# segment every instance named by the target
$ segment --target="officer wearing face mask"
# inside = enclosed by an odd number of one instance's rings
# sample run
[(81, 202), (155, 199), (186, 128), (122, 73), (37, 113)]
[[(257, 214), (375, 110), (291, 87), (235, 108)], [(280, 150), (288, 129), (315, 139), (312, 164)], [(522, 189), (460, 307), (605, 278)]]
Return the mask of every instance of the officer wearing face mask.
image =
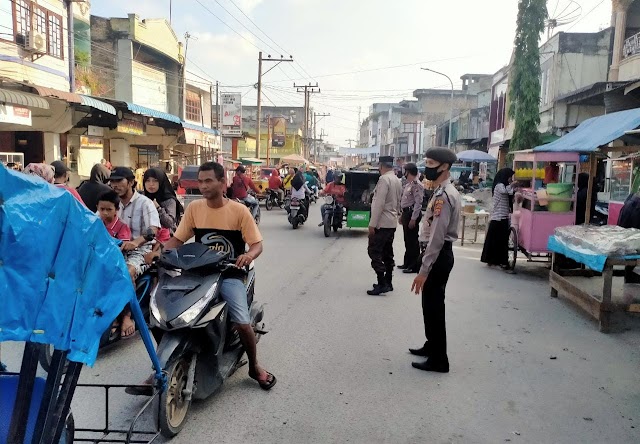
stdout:
[(413, 282), (412, 289), (416, 294), (422, 293), (423, 318), (427, 342), (421, 348), (409, 350), (411, 354), (428, 358), (426, 362), (412, 363), (413, 367), (421, 370), (445, 373), (449, 372), (449, 363), (447, 354), (445, 318), (445, 291), (449, 276), (454, 264), (452, 245), (458, 238), (458, 228), (460, 216), (461, 198), (450, 179), (450, 167), (457, 161), (457, 157), (453, 151), (445, 148), (431, 148), (426, 153), (425, 178), (433, 182), (436, 187), (428, 204), (423, 225), (423, 231), (420, 237), (428, 240), (419, 273)]

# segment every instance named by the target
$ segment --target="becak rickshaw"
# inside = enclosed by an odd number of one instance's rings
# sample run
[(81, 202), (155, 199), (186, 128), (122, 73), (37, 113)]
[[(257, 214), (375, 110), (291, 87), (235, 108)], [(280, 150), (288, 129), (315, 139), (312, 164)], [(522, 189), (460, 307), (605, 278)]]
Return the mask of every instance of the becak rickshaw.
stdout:
[(342, 173), (343, 177), (342, 180), (346, 188), (344, 209), (337, 202), (333, 196), (325, 196), (325, 218), (323, 225), (325, 237), (329, 237), (331, 229), (336, 232), (346, 224), (346, 228), (368, 228), (371, 215), (371, 204), (373, 197), (373, 193), (381, 173), (376, 170), (363, 171), (351, 170)]

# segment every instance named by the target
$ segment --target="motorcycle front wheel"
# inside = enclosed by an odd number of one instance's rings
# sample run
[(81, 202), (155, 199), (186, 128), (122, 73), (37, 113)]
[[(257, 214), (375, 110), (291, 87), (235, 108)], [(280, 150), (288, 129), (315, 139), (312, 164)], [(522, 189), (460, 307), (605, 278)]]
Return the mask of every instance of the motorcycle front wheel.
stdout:
[(323, 224), (324, 232), (324, 236), (326, 237), (330, 237), (331, 225), (330, 227), (331, 219), (330, 217), (327, 213), (324, 218)]
[(265, 202), (265, 208), (268, 210), (266, 211), (271, 211), (273, 208), (273, 203), (271, 197), (267, 197), (266, 201)]
[(187, 416), (191, 401), (186, 399), (184, 393), (187, 387), (188, 377), (190, 362), (186, 356), (182, 356), (172, 364), (168, 370), (167, 374), (168, 382), (167, 390), (162, 393), (160, 399), (160, 414), (159, 419), (161, 434), (167, 438), (171, 438), (177, 435), (185, 425)]

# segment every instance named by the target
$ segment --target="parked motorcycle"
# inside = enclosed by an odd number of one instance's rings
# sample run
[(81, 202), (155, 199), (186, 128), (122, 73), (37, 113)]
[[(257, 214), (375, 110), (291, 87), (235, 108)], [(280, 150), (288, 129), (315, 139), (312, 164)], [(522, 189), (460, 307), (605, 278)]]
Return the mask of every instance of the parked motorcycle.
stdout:
[(334, 232), (337, 232), (343, 225), (343, 221), (344, 207), (336, 201), (335, 196), (326, 196), (325, 199), (324, 209), (323, 228), (325, 237), (329, 237), (332, 227)]
[(160, 428), (164, 437), (173, 437), (183, 428), (191, 402), (208, 398), (220, 388), (224, 381), (246, 362), (240, 361), (244, 353), (238, 334), (232, 327), (229, 317), (227, 304), (222, 300), (220, 292), (223, 273), (230, 270), (245, 273), (244, 281), (252, 324), (257, 342), (266, 331), (261, 323), (264, 315), (264, 306), (254, 301), (255, 272), (250, 266), (247, 271), (236, 268), (229, 252), (217, 251), (199, 243), (191, 243), (174, 250), (167, 250), (158, 262), (159, 283), (151, 294), (150, 307), (150, 325), (165, 332), (158, 345), (157, 353), (168, 380), (168, 389), (160, 395)]
[(284, 206), (284, 202), (280, 200), (278, 194), (275, 190), (269, 189), (268, 188), (265, 202), (265, 206), (268, 211), (270, 211), (275, 207), (277, 207), (282, 209)]
[(289, 222), (292, 226), (295, 231), (300, 225), (303, 225), (307, 218), (307, 208), (304, 201), (297, 198), (292, 198), (290, 204), (288, 218)]

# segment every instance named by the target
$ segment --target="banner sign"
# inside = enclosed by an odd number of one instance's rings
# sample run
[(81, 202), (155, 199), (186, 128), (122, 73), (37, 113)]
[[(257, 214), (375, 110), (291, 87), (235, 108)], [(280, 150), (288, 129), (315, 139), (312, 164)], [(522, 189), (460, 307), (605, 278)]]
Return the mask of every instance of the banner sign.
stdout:
[(141, 136), (145, 135), (145, 128), (144, 123), (132, 120), (123, 119), (118, 122), (117, 128), (117, 132), (121, 133), (126, 134)]
[(81, 136), (80, 139), (80, 143), (82, 148), (98, 148), (102, 149), (103, 147), (103, 142), (102, 138), (90, 136)]
[(241, 93), (221, 93), (222, 111), (222, 133), (224, 136), (237, 137), (242, 137), (242, 116)]
[(279, 117), (272, 120), (273, 124), (272, 147), (284, 147), (286, 140), (286, 118)]
[(0, 104), (0, 123), (10, 123), (27, 126), (32, 126), (32, 120), (31, 109), (15, 106), (10, 105)]

